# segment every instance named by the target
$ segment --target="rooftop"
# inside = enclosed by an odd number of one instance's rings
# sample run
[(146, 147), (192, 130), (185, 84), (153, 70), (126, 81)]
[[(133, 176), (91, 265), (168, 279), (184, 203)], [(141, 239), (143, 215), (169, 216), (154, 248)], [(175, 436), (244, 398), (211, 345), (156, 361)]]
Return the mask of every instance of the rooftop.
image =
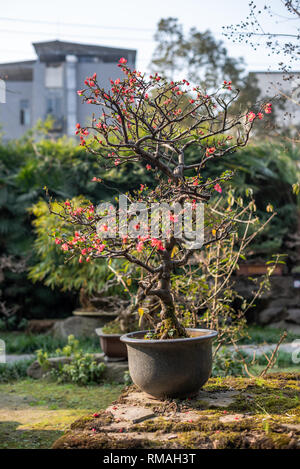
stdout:
[(33, 66), (36, 61), (34, 60), (30, 60), (28, 61), (16, 62), (6, 63), (0, 64), (0, 78), (9, 81), (32, 81), (33, 73)]
[(129, 54), (135, 59), (136, 54), (136, 50), (132, 49), (128, 49), (94, 45), (84, 44), (56, 40), (54, 41), (32, 43), (41, 62), (42, 61), (55, 60), (59, 61), (65, 59), (66, 55), (86, 56), (99, 57), (105, 62), (113, 62), (119, 60), (119, 58), (123, 56), (127, 59)]

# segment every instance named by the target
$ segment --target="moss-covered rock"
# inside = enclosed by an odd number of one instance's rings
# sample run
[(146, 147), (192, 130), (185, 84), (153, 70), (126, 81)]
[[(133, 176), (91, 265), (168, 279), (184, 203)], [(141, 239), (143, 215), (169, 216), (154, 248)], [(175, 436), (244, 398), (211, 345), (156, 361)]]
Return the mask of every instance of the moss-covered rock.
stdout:
[[(127, 389), (113, 405), (95, 417), (91, 415), (81, 419), (73, 424), (70, 431), (55, 442), (53, 448), (105, 448), (110, 449), (133, 448), (176, 448), (191, 449), (214, 448), (218, 449), (231, 448), (273, 449), (278, 448), (290, 449), (300, 448), (300, 403), (299, 399), (300, 381), (300, 374), (284, 374), (271, 374), (264, 379), (229, 378), (211, 378), (196, 398), (184, 400), (171, 400), (161, 401), (146, 395), (133, 386)], [(139, 423), (134, 423), (133, 408), (140, 409), (142, 405), (156, 415)]]

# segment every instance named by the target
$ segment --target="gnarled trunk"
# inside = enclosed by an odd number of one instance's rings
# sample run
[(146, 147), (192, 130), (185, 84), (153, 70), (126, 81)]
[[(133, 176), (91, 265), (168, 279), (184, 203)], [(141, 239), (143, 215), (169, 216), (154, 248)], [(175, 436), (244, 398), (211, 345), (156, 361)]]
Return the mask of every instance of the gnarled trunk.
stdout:
[(173, 296), (170, 290), (170, 276), (168, 271), (167, 276), (166, 274), (160, 279), (157, 292), (157, 296), (159, 297), (162, 309), (160, 314), (161, 320), (157, 326), (155, 331), (161, 340), (162, 339), (182, 337), (186, 337), (187, 335), (185, 328), (181, 325), (176, 316), (174, 300)]

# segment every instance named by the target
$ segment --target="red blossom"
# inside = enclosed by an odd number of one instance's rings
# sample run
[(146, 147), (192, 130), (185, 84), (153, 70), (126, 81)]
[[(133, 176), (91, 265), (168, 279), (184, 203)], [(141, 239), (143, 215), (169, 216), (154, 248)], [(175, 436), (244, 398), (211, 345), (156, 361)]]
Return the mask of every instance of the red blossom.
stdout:
[(206, 155), (207, 157), (213, 155), (215, 153), (216, 149), (215, 147), (208, 147), (206, 150)]
[(222, 189), (220, 185), (218, 183), (216, 184), (215, 184), (214, 188), (217, 192), (222, 193)]

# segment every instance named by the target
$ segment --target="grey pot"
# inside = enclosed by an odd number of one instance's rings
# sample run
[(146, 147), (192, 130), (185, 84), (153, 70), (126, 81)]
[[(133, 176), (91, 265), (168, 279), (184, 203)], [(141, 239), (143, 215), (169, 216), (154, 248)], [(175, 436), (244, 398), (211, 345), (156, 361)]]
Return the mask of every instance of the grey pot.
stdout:
[(129, 366), (129, 370), (132, 380), (140, 389), (153, 396), (159, 398), (183, 398), (196, 394), (207, 381), (211, 375), (212, 363), (212, 341), (218, 334), (216, 331), (204, 329), (186, 329), (192, 336), (188, 338), (161, 340), (148, 340), (143, 338), (148, 331), (142, 331), (130, 333), (122, 336), (120, 340), (127, 344)]

